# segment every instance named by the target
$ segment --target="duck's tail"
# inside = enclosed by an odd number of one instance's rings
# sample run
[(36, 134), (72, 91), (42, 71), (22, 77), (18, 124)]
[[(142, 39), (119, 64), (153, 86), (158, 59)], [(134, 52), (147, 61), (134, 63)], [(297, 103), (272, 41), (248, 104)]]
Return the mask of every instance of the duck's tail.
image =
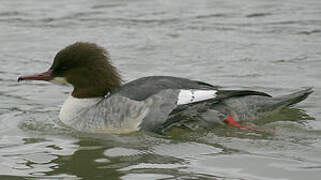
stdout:
[(270, 114), (277, 112), (281, 109), (295, 104), (304, 100), (313, 92), (312, 88), (305, 88), (307, 89), (300, 90), (290, 94), (273, 97), (269, 96), (257, 95), (252, 95), (233, 98), (229, 98), (224, 101), (222, 109), (227, 109), (226, 112), (230, 112), (232, 116), (238, 120), (243, 120), (247, 121), (253, 119), (257, 119)]
[(278, 103), (279, 106), (284, 106), (282, 107), (291, 106), (300, 102), (307, 98), (313, 91), (312, 88), (307, 88), (302, 90), (286, 95), (278, 96), (274, 98)]

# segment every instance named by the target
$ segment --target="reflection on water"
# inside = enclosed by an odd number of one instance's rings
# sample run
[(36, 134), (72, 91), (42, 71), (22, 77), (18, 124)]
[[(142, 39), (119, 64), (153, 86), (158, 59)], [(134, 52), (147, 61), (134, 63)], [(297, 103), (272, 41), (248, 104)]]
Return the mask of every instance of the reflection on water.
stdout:
[[(321, 118), (320, 108), (321, 96), (320, 69), (321, 43), (320, 39), (321, 21), (320, 0), (272, 1), (268, 0), (254, 1), (213, 0), (155, 1), (142, 0), (126, 1), (86, 1), (66, 0), (50, 1), (32, 0), (28, 1), (18, 0), (16, 1), (1, 1), (0, 6), (0, 85), (0, 179), (19, 179), (23, 178), (49, 179), (229, 179), (319, 179), (321, 163)], [(40, 82), (16, 83), (17, 75), (44, 71), (50, 64), (56, 52), (63, 47), (76, 41), (88, 41), (95, 42), (109, 49), (113, 62), (120, 70), (126, 81), (149, 75), (172, 75), (201, 80), (230, 89), (240, 88), (265, 91), (273, 95), (280, 95), (301, 87), (313, 86), (315, 91), (307, 100), (292, 109), (282, 110), (280, 114), (270, 116), (255, 122), (258, 127), (270, 130), (266, 133), (244, 131), (220, 125), (210, 130), (201, 130), (194, 132), (174, 128), (168, 135), (159, 135), (146, 132), (133, 133), (128, 135), (84, 134), (73, 131), (61, 125), (58, 119), (59, 107), (70, 91), (70, 87)]]
[[(187, 130), (174, 130), (168, 135), (160, 135), (144, 132), (134, 133), (129, 135), (85, 134), (69, 131), (62, 127), (57, 126), (54, 128), (51, 123), (55, 122), (55, 117), (48, 112), (45, 116), (41, 111), (25, 117), (32, 119), (32, 124), (26, 120), (19, 125), (26, 134), (22, 135), (3, 135), (0, 141), (1, 152), (0, 157), (0, 177), (14, 176), (39, 178), (43, 177), (75, 179), (79, 177), (91, 179), (103, 179), (107, 177), (114, 179), (129, 179), (133, 178), (150, 179), (165, 178), (174, 179), (178, 178), (215, 179), (233, 179), (239, 177), (253, 179), (264, 177), (274, 178), (291, 177), (292, 172), (298, 173), (296, 177), (300, 179), (307, 177), (317, 178), (319, 174), (319, 167), (321, 160), (319, 156), (320, 150), (320, 139), (321, 131), (313, 131), (306, 129), (305, 125), (292, 121), (303, 120), (309, 116), (299, 109), (286, 109), (279, 114), (266, 118), (266, 122), (260, 122), (264, 128), (273, 129), (273, 133), (264, 134), (264, 133), (244, 131), (222, 126), (215, 127), (209, 131), (192, 132)], [(37, 121), (33, 116), (38, 116), (45, 117), (47, 122)], [(263, 167), (265, 173), (259, 173)]]
[[(75, 143), (77, 140), (56, 139), (54, 138), (25, 138), (18, 136), (3, 136), (0, 141), (1, 147), (1, 154), (0, 173), (1, 175), (30, 177), (34, 177), (43, 176), (57, 167), (58, 164), (54, 161), (61, 156), (73, 155), (78, 148)], [(73, 174), (69, 174), (63, 173), (67, 176), (73, 177)], [(60, 176), (61, 172), (60, 174), (55, 174), (56, 177)]]

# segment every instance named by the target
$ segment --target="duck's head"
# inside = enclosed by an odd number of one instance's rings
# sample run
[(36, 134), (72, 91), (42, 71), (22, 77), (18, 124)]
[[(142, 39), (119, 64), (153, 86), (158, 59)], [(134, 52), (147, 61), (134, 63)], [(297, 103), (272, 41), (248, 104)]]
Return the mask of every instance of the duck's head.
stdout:
[(28, 76), (22, 76), (18, 78), (18, 81), (27, 80), (38, 80), (59, 82), (72, 84), (74, 88), (72, 96), (79, 98), (83, 98), (98, 97), (103, 96), (112, 91), (120, 87), (121, 83), (121, 79), (116, 69), (110, 62), (108, 52), (104, 49), (93, 43), (78, 42), (68, 46), (57, 53), (51, 66), (48, 71), (39, 74)]

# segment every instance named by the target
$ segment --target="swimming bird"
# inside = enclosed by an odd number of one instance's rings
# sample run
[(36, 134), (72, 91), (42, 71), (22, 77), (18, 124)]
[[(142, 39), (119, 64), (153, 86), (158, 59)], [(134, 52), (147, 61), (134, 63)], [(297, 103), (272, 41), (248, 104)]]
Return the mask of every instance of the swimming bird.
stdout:
[(103, 48), (94, 43), (82, 42), (77, 42), (66, 47), (57, 53), (51, 66), (48, 71), (39, 74), (27, 76), (20, 76), (17, 81), (28, 80), (39, 80), (72, 84), (73, 90), (62, 106), (59, 115), (59, 119), (66, 125), (78, 131), (93, 133), (128, 133), (141, 130), (159, 133), (163, 133), (174, 127), (182, 127), (191, 129), (204, 128), (209, 128), (219, 124), (228, 124), (243, 129), (252, 129), (249, 127), (240, 125), (238, 121), (245, 121), (257, 119), (269, 114), (278, 112), (281, 109), (295, 104), (305, 99), (309, 94), (313, 92), (311, 88), (307, 88), (296, 92), (281, 96), (273, 97), (266, 93), (257, 91), (247, 90), (223, 90), (216, 86), (200, 81), (177, 77), (165, 76), (152, 76), (140, 78), (124, 84), (118, 71), (111, 63), (108, 52)]

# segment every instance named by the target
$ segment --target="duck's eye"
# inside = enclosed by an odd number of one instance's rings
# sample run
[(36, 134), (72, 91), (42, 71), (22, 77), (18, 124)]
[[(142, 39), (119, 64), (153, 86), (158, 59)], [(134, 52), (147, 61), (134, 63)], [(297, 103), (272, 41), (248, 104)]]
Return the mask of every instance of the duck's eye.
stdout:
[(53, 73), (57, 76), (62, 75), (66, 72), (68, 68), (65, 66), (60, 66), (62, 67), (55, 68), (53, 69)]
[(63, 66), (60, 68), (58, 69), (62, 72), (65, 72), (68, 68), (65, 66)]

